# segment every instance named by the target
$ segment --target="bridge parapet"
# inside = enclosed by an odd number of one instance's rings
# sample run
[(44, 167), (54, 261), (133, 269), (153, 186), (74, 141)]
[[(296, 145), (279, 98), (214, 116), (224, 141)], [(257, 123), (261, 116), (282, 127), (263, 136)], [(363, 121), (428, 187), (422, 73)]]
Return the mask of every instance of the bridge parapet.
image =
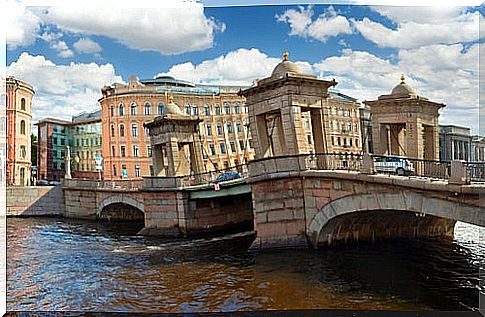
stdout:
[(140, 190), (143, 186), (143, 180), (104, 180), (80, 179), (64, 179), (62, 183), (62, 188), (73, 188), (91, 190), (97, 190), (101, 189), (108, 190)]

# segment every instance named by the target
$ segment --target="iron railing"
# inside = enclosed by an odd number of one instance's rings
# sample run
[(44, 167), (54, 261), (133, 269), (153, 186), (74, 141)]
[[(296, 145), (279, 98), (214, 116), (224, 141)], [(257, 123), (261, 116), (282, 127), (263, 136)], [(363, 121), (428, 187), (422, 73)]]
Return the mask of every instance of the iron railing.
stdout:
[[(376, 173), (383, 174), (400, 174), (410, 176), (425, 177), (435, 179), (449, 179), (451, 172), (451, 162), (447, 161), (430, 160), (401, 157), (395, 156), (375, 155), (371, 155), (374, 161)], [(406, 166), (405, 161), (409, 162), (410, 166)], [(378, 163), (379, 159), (383, 162)], [(400, 159), (400, 163), (396, 162)], [(392, 162), (393, 159), (395, 162)]]

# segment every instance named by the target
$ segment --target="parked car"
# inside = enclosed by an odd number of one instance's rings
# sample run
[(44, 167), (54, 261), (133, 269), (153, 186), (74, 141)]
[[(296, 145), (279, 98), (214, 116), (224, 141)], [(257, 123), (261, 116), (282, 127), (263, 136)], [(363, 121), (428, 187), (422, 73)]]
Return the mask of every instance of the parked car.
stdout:
[(60, 181), (56, 181), (52, 180), (54, 181), (49, 181), (49, 185), (52, 186), (60, 186), (61, 184), (61, 182)]
[(44, 179), (42, 180), (37, 180), (36, 185), (39, 186), (47, 186), (49, 185), (49, 181)]
[(215, 183), (219, 183), (219, 182), (231, 180), (241, 178), (241, 175), (237, 172), (232, 171), (228, 171), (221, 174), (213, 180), (210, 182)]
[(413, 163), (406, 158), (403, 157), (389, 156), (386, 157), (381, 156), (377, 157), (374, 157), (374, 166), (377, 172), (395, 173), (398, 175), (410, 175), (414, 173), (414, 168)]

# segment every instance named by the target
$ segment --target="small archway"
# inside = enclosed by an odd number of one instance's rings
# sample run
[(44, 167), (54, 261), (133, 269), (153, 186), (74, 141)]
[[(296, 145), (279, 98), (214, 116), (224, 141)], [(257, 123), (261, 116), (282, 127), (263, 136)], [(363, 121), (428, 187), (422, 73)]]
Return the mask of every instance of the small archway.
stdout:
[(100, 203), (97, 214), (97, 219), (102, 221), (117, 222), (134, 222), (144, 224), (145, 216), (144, 207), (143, 203), (139, 202), (132, 198), (121, 195), (117, 196), (111, 196), (105, 199)]
[(455, 222), (460, 221), (483, 226), (476, 215), (480, 212), (480, 207), (467, 205), (453, 201), (426, 196), (415, 192), (398, 192), (394, 193), (380, 193), (353, 195), (344, 197), (330, 202), (323, 206), (313, 217), (307, 230), (307, 237), (312, 246), (316, 248), (320, 245), (351, 241), (369, 241), (405, 237), (434, 237), (438, 236), (452, 238)]

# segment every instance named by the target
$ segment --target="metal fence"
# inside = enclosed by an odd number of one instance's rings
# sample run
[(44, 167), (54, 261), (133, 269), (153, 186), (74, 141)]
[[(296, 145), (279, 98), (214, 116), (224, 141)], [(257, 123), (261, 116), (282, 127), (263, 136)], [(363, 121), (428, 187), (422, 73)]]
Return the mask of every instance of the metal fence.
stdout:
[(467, 173), (468, 179), (472, 182), (485, 182), (485, 162), (468, 162), (466, 163)]

